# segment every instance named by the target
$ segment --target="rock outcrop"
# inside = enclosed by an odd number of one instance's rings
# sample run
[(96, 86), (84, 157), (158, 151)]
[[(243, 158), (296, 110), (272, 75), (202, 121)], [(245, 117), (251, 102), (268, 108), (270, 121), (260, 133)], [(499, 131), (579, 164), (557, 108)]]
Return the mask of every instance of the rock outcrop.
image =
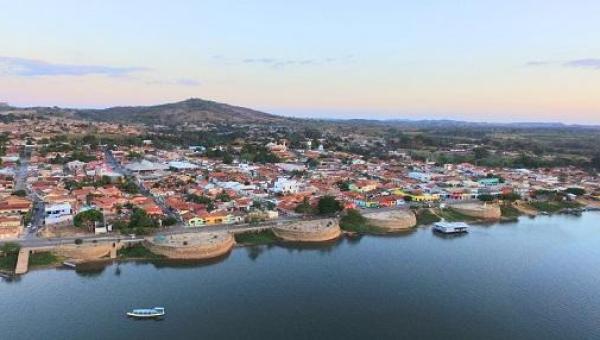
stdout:
[(392, 211), (368, 213), (364, 215), (368, 224), (375, 226), (385, 232), (399, 232), (408, 230), (416, 226), (417, 222), (415, 214), (411, 211), (405, 210), (395, 210)]
[(146, 238), (143, 245), (152, 252), (173, 259), (191, 259), (195, 260), (215, 258), (226, 254), (231, 250), (234, 245), (234, 238), (230, 233), (224, 232), (212, 232), (208, 233), (189, 233), (170, 235), (162, 235)]
[(336, 239), (342, 234), (337, 219), (325, 219), (306, 221), (295, 222), (274, 227), (273, 228), (274, 234), (279, 238), (286, 241), (305, 242), (319, 242), (328, 241)]
[(500, 207), (496, 204), (484, 203), (458, 203), (450, 205), (450, 207), (459, 213), (475, 218), (479, 219), (488, 220), (497, 220), (501, 218), (501, 211)]

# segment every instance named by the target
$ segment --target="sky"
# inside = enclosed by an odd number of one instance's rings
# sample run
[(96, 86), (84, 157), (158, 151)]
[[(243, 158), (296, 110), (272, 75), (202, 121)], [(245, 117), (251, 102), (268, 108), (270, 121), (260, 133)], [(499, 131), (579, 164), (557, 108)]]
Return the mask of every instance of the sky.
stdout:
[(303, 117), (400, 119), (452, 119), (501, 122), (525, 121), (600, 124), (600, 1), (556, 0), (485, 1), (320, 0), (286, 1), (277, 0), (154, 1), (150, 0), (18, 1), (0, 0), (0, 100), (19, 107), (33, 105), (101, 108), (119, 105), (150, 105), (199, 97), (262, 110), (276, 114)]

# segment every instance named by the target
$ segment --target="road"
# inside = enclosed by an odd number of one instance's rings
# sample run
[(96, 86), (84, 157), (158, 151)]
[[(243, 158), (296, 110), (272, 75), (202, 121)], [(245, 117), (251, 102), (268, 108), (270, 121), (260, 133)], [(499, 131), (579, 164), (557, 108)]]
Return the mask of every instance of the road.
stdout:
[[(172, 212), (162, 199), (151, 194), (149, 190), (142, 185), (140, 181), (135, 181), (136, 184), (140, 193), (147, 197), (151, 198), (161, 209), (165, 215), (170, 216), (174, 218), (181, 223), (182, 222), (180, 216)], [(114, 171), (119, 173), (125, 176), (129, 176), (134, 177), (132, 173), (121, 165), (114, 157), (110, 149), (105, 149), (105, 158), (107, 163), (111, 166)]]
[(27, 196), (33, 203), (33, 208), (31, 221), (29, 224), (32, 228), (25, 228), (26, 234), (22, 237), (25, 239), (32, 239), (36, 238), (36, 230), (43, 225), (44, 213), (44, 203), (42, 199), (27, 186), (27, 179), (29, 171), (29, 162), (31, 155), (31, 151), (26, 148), (20, 157), (20, 162), (15, 174), (15, 190), (24, 190), (27, 192)]

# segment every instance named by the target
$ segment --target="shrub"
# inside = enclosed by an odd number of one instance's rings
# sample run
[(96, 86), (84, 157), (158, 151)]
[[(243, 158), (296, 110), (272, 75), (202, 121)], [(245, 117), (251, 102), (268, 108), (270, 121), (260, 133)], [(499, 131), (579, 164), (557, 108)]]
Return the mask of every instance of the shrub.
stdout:
[(324, 215), (333, 214), (338, 212), (342, 210), (342, 207), (339, 201), (338, 201), (332, 196), (324, 196), (319, 199), (317, 207), (317, 210), (320, 215)]

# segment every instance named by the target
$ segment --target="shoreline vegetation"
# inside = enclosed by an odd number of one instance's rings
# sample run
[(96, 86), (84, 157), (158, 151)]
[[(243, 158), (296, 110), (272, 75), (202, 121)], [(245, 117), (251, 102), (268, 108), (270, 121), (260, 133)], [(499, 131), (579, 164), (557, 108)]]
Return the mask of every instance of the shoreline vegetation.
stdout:
[[(451, 207), (439, 208), (427, 208), (411, 209), (416, 218), (416, 226), (396, 231), (398, 233), (409, 231), (444, 220), (452, 222), (464, 222), (476, 224), (494, 222), (516, 222), (522, 216), (534, 217), (538, 215), (570, 214), (578, 216), (586, 207), (592, 210), (600, 210), (600, 204), (592, 204), (573, 201), (536, 201), (532, 202), (503, 202), (498, 204), (501, 214), (499, 219), (488, 219), (470, 216)], [(373, 224), (358, 210), (347, 209), (339, 219), (339, 226), (342, 232), (342, 236), (391, 234), (390, 232)], [(264, 229), (257, 231), (247, 231), (233, 234), (236, 247), (267, 246), (290, 243), (276, 235), (272, 229)], [(167, 256), (154, 253), (141, 243), (118, 249), (116, 261), (139, 261), (166, 260)], [(4, 275), (12, 275), (17, 262), (20, 244), (9, 242), (4, 244), (0, 250), (0, 273)], [(49, 251), (30, 254), (29, 265), (31, 269), (42, 269), (62, 266), (66, 258)], [(107, 259), (100, 258), (88, 261), (78, 261), (79, 264), (102, 261)]]
[(236, 233), (234, 236), (236, 242), (238, 246), (244, 246), (267, 245), (282, 242), (275, 234), (271, 229), (265, 229), (267, 230), (253, 231), (249, 231), (240, 233)]

